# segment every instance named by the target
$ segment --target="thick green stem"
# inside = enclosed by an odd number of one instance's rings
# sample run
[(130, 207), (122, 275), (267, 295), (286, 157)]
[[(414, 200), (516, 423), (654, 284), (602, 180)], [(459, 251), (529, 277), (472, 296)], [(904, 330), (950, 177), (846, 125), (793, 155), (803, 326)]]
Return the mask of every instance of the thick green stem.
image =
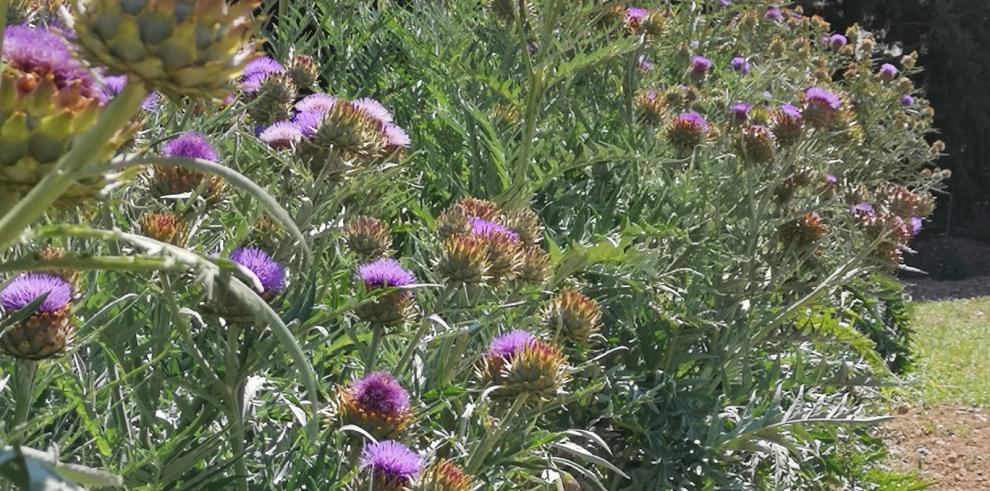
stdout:
[(141, 82), (131, 79), (121, 92), (106, 109), (94, 127), (88, 132), (73, 140), (72, 148), (59, 162), (31, 191), (0, 218), (0, 251), (14, 243), (23, 231), (47, 211), (56, 200), (75, 182), (68, 174), (86, 165), (91, 165), (108, 141), (114, 138), (139, 110), (142, 102), (147, 95), (147, 90)]
[(381, 341), (384, 336), (384, 327), (375, 327), (374, 329), (372, 338), (366, 358), (365, 367), (365, 375), (373, 372), (377, 361), (377, 357), (380, 347)]
[(469, 474), (476, 474), (480, 467), (484, 462), (488, 455), (502, 437), (510, 427), (510, 422), (519, 412), (525, 404), (527, 398), (527, 394), (519, 394), (502, 419), (497, 430), (486, 437), (472, 454), (466, 469)]
[(244, 395), (243, 391), (244, 383), (238, 354), (240, 347), (239, 341), (241, 328), (235, 323), (228, 326), (226, 364), (227, 408), (229, 424), (229, 436), (233, 452), (236, 459), (234, 467), (236, 475), (236, 490), (241, 491), (247, 491), (248, 487), (247, 481), (249, 474), (247, 466), (246, 455), (244, 423)]
[[(17, 361), (15, 377), (14, 394), (16, 402), (15, 409), (14, 426), (15, 428), (22, 425), (27, 421), (34, 397), (34, 383), (37, 370), (37, 361), (33, 360), (22, 359)], [(23, 440), (23, 436), (26, 432), (22, 430), (18, 432), (18, 435), (13, 443), (18, 444)]]

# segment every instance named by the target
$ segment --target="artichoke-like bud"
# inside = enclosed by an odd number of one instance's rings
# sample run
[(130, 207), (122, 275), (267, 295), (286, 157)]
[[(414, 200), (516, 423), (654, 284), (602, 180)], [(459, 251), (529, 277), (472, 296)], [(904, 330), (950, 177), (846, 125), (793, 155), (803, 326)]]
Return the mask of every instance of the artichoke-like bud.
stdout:
[(77, 0), (74, 12), (74, 26), (80, 45), (94, 64), (106, 66), (113, 72), (142, 79), (150, 86), (169, 96), (222, 97), (253, 56), (253, 47), (250, 40), (260, 25), (252, 16), (252, 11), (260, 5), (260, 0), (245, 0), (229, 5), (226, 0)]
[(872, 254), (874, 258), (890, 266), (898, 266), (902, 260), (902, 250), (914, 235), (914, 224), (899, 217), (883, 211), (877, 211), (870, 205), (866, 203), (860, 203), (853, 208), (853, 214), (857, 221), (860, 229), (864, 235), (871, 243), (876, 241), (877, 245)]
[(566, 358), (558, 348), (542, 340), (534, 340), (528, 344), (516, 355), (509, 362), (503, 369), (502, 377), (505, 389), (500, 396), (509, 396), (519, 394), (526, 394), (537, 399), (553, 398), (564, 383), (566, 367)]
[(813, 126), (821, 128), (830, 128), (835, 126), (839, 120), (841, 115), (842, 101), (840, 97), (833, 93), (825, 89), (818, 87), (811, 87), (801, 94), (804, 106), (802, 113), (804, 119)]
[(253, 92), (253, 96), (248, 107), (248, 114), (256, 125), (267, 126), (279, 121), (288, 119), (291, 115), (297, 92), (296, 86), (292, 79), (286, 74), (274, 74), (264, 78), (258, 87), (257, 91)]
[(647, 122), (654, 125), (660, 125), (666, 118), (668, 113), (666, 101), (657, 90), (650, 88), (638, 95), (634, 100), (634, 104), (640, 111)]
[(45, 274), (27, 273), (19, 276), (9, 283), (0, 293), (0, 306), (5, 314), (9, 315), (26, 307), (40, 298), (45, 297), (30, 316), (8, 328), (0, 339), (0, 346), (9, 355), (20, 359), (37, 360), (50, 358), (59, 355), (72, 340), (74, 329), (70, 312), (72, 289), (70, 284), (58, 276)]
[(672, 123), (666, 128), (666, 136), (670, 144), (678, 151), (682, 153), (689, 153), (706, 139), (708, 135), (709, 127), (707, 122), (699, 113), (693, 112), (687, 112), (676, 117)]
[(487, 3), (497, 20), (508, 24), (514, 22), (517, 14), (523, 16), (523, 18), (530, 17), (536, 15), (536, 7), (534, 3), (529, 0), (488, 0)]
[(693, 108), (695, 104), (701, 97), (700, 92), (692, 86), (688, 85), (680, 85), (667, 89), (663, 94), (663, 101), (668, 107), (683, 110), (689, 110)]
[[(377, 327), (392, 327), (401, 326), (412, 314), (413, 300), (411, 292), (407, 290), (399, 290), (373, 298), (361, 304), (355, 309), (358, 317)], [(415, 276), (394, 259), (379, 259), (375, 261), (359, 266), (356, 277), (367, 293), (384, 288), (400, 288), (413, 284), (416, 280)]]
[(291, 59), (286, 73), (298, 89), (311, 87), (317, 82), (318, 76), (318, 68), (314, 58), (308, 55), (296, 54)]
[(546, 280), (548, 271), (550, 266), (550, 259), (548, 255), (539, 248), (534, 246), (525, 246), (522, 251), (521, 260), (521, 265), (518, 272), (518, 279), (523, 282), (535, 284), (541, 284)]
[(654, 37), (660, 37), (663, 33), (667, 24), (667, 19), (662, 12), (653, 11), (640, 21), (640, 30), (649, 36)]
[(883, 202), (888, 210), (895, 215), (907, 220), (913, 217), (925, 217), (930, 215), (934, 210), (935, 205), (934, 200), (927, 192), (923, 196), (913, 192), (904, 186), (891, 183), (883, 183), (878, 188), (876, 194)]
[(358, 255), (367, 260), (382, 257), (389, 254), (392, 240), (388, 226), (382, 221), (372, 217), (362, 216), (356, 216), (346, 223), (344, 230), (344, 237), (349, 248)]
[(247, 239), (247, 242), (263, 250), (278, 250), (286, 236), (285, 228), (282, 225), (267, 214), (261, 214), (255, 223)]
[(422, 461), (418, 455), (403, 444), (390, 440), (367, 444), (362, 452), (360, 462), (363, 473), (359, 477), (356, 489), (378, 491), (407, 491), (422, 469)]
[(542, 310), (541, 316), (544, 329), (548, 332), (558, 334), (563, 338), (579, 344), (586, 344), (591, 335), (600, 329), (601, 310), (597, 302), (575, 289), (567, 288), (560, 291)]
[[(206, 177), (204, 173), (196, 170), (175, 166), (155, 165), (148, 186), (159, 196), (182, 194), (191, 192), (197, 189)], [(204, 160), (217, 163), (219, 159), (217, 152), (207, 140), (204, 135), (194, 132), (187, 132), (167, 142), (162, 150), (162, 155), (166, 157), (181, 157)], [(203, 195), (209, 204), (219, 200), (225, 187), (224, 181), (213, 175), (207, 183)]]
[(486, 220), (494, 220), (500, 215), (498, 205), (491, 201), (468, 196), (460, 198), (456, 204), (464, 209), (468, 217), (475, 218), (480, 218)]
[(540, 219), (534, 211), (528, 208), (524, 208), (507, 212), (502, 219), (502, 223), (518, 235), (520, 241), (525, 245), (533, 246), (539, 243), (542, 239), (542, 227), (540, 223)]
[(425, 468), (422, 473), (415, 489), (417, 491), (470, 491), (474, 483), (473, 477), (465, 472), (461, 467), (449, 460), (445, 459), (440, 459)]
[(480, 218), (472, 218), (470, 222), (471, 228), (471, 235), (482, 239), (487, 247), (488, 261), (489, 267), (488, 272), (493, 282), (498, 283), (515, 278), (521, 265), (522, 245), (518, 234), (498, 223)]
[(512, 331), (497, 337), (493, 340), (488, 352), (484, 354), (477, 373), (483, 383), (502, 386), (493, 394), (500, 397), (513, 397), (520, 394), (526, 394), (536, 399), (542, 399), (554, 396), (564, 382), (566, 369), (566, 358), (557, 347), (536, 338), (524, 331)]
[(392, 375), (385, 372), (375, 372), (353, 382), (346, 387), (341, 388), (338, 393), (338, 415), (341, 425), (354, 425), (359, 426), (377, 439), (386, 439), (395, 438), (402, 434), (412, 419), (412, 413), (409, 394)]
[[(66, 251), (62, 248), (51, 245), (47, 245), (37, 253), (38, 259), (44, 260), (61, 259), (66, 257)], [(78, 270), (72, 269), (51, 271), (50, 274), (60, 277), (74, 287), (78, 286), (80, 274)]]
[[(10, 26), (4, 32), (3, 59), (4, 65), (0, 74), (0, 193), (15, 201), (47, 175), (61, 157), (69, 151), (72, 137), (88, 131), (102, 111), (102, 94), (89, 74), (74, 58), (75, 54), (60, 35), (51, 30), (24, 26)], [(76, 181), (55, 205), (66, 208), (98, 194), (107, 185), (103, 175)], [(126, 135), (119, 135), (104, 143), (94, 161), (101, 162), (109, 159)]]
[(184, 247), (188, 238), (188, 227), (184, 220), (173, 212), (167, 211), (161, 212), (147, 212), (142, 215), (139, 221), (141, 233), (153, 239), (181, 247)]
[(771, 161), (774, 157), (776, 140), (773, 134), (767, 127), (760, 125), (747, 125), (742, 130), (737, 143), (738, 150), (743, 159), (751, 163), (762, 163)]
[(489, 117), (495, 125), (504, 126), (511, 126), (519, 122), (521, 116), (518, 110), (513, 105), (499, 103), (493, 106), (489, 112)]
[(437, 220), (437, 234), (443, 240), (458, 235), (470, 234), (471, 230), (470, 217), (465, 207), (455, 204), (441, 213)]
[(483, 282), (487, 275), (489, 267), (488, 258), (488, 246), (483, 238), (465, 235), (455, 235), (448, 238), (443, 245), (443, 251), (437, 264), (436, 269), (439, 275), (451, 283), (474, 285)]
[[(338, 100), (321, 116), (317, 116), (318, 122), (310, 138), (303, 139), (297, 147), (297, 152), (303, 160), (307, 162), (314, 174), (326, 173), (331, 179), (342, 180), (357, 168), (369, 165), (381, 156), (386, 146), (380, 123), (359, 106), (351, 102)], [(303, 129), (303, 134), (307, 135), (307, 130)]]
[(773, 114), (773, 131), (776, 138), (780, 145), (785, 147), (793, 145), (800, 141), (804, 128), (804, 119), (801, 112), (797, 107), (787, 104), (779, 107)]
[(785, 244), (796, 246), (806, 246), (819, 241), (826, 236), (828, 232), (828, 228), (817, 213), (812, 212), (804, 215), (795, 220), (784, 225), (779, 232), (781, 241)]

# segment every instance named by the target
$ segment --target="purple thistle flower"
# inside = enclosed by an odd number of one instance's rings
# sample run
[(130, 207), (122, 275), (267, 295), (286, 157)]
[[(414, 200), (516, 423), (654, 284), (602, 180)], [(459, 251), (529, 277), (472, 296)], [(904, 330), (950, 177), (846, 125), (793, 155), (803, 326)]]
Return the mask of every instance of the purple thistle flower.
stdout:
[(324, 93), (315, 93), (305, 97), (297, 102), (295, 105), (295, 109), (300, 112), (313, 112), (321, 114), (324, 114), (330, 110), (337, 102), (337, 98), (331, 95)]
[(409, 271), (403, 268), (397, 260), (389, 258), (384, 258), (359, 266), (357, 272), (358, 279), (363, 282), (366, 290), (372, 290), (389, 287), (403, 287), (412, 284), (416, 281), (416, 277)]
[(825, 180), (827, 185), (832, 186), (833, 186), (838, 183), (838, 179), (835, 175), (831, 174), (827, 174), (826, 178)]
[[(117, 76), (109, 76), (104, 78), (103, 82), (103, 86), (99, 96), (101, 103), (106, 104), (120, 93), (126, 85), (127, 81), (127, 77), (123, 75)], [(143, 101), (141, 106), (145, 111), (152, 112), (157, 112), (160, 100), (160, 94), (156, 91), (152, 91)]]
[(719, 5), (722, 7), (728, 7), (732, 5), (732, 0), (719, 0)]
[(637, 7), (628, 7), (626, 10), (626, 21), (633, 24), (638, 24), (642, 19), (646, 18), (649, 14), (649, 10), (645, 8)]
[(520, 239), (517, 233), (498, 223), (476, 217), (472, 217), (469, 222), (471, 226), (471, 234), (487, 238), (495, 236), (502, 236), (506, 237), (513, 242), (519, 242)]
[(300, 140), (303, 134), (299, 127), (296, 123), (289, 121), (279, 121), (266, 128), (259, 134), (259, 138), (273, 148), (289, 148)]
[(817, 106), (826, 107), (832, 110), (838, 110), (841, 106), (841, 100), (838, 96), (827, 90), (819, 87), (811, 87), (805, 91), (805, 101), (809, 104)]
[(352, 105), (367, 116), (377, 121), (382, 124), (388, 124), (393, 122), (393, 117), (389, 111), (379, 102), (371, 98), (360, 98), (351, 102)]
[(394, 416), (402, 414), (409, 410), (410, 404), (410, 397), (407, 392), (392, 375), (386, 372), (375, 372), (355, 381), (352, 386), (351, 392), (354, 398), (361, 408), (373, 412)]
[(851, 211), (854, 215), (867, 217), (871, 218), (875, 217), (875, 213), (874, 208), (871, 204), (867, 203), (859, 203), (853, 207)]
[(3, 60), (16, 69), (25, 72), (33, 73), (43, 77), (52, 75), (57, 86), (63, 88), (74, 82), (79, 82), (86, 96), (95, 96), (99, 94), (94, 88), (93, 80), (89, 73), (75, 58), (72, 49), (58, 33), (46, 28), (23, 25), (8, 26), (4, 31), (4, 36), (2, 56)]
[(58, 311), (67, 306), (71, 298), (72, 290), (71, 285), (63, 279), (57, 276), (39, 273), (27, 273), (18, 276), (5, 287), (0, 293), (0, 306), (9, 311), (15, 311), (23, 308), (47, 293), (47, 297), (37, 308), (36, 312), (49, 313)]
[(515, 330), (500, 335), (494, 338), (490, 344), (487, 356), (494, 357), (510, 358), (524, 349), (530, 343), (535, 340), (534, 336), (528, 332), (521, 330)]
[(284, 267), (273, 259), (263, 250), (253, 247), (242, 247), (234, 250), (230, 255), (231, 260), (252, 272), (258, 279), (262, 287), (262, 293), (268, 295), (275, 295), (283, 291), (285, 280), (285, 272)]
[(745, 122), (748, 118), (748, 113), (751, 106), (748, 104), (740, 102), (729, 105), (729, 110), (733, 115), (736, 120), (740, 122)]
[(923, 225), (923, 221), (921, 217), (912, 217), (910, 223), (912, 231), (912, 235), (916, 236), (922, 231)]
[(829, 36), (825, 39), (827, 44), (833, 49), (840, 49), (848, 44), (848, 40), (845, 36), (841, 34), (836, 33)]
[(802, 115), (800, 109), (790, 104), (782, 104), (779, 109), (781, 113), (785, 115), (789, 118), (796, 121), (801, 121)]
[(693, 56), (691, 60), (691, 70), (694, 75), (699, 76), (705, 76), (709, 71), (712, 67), (712, 61), (702, 56)]
[(730, 62), (730, 67), (731, 69), (744, 75), (748, 75), (751, 71), (751, 67), (749, 63), (742, 57), (734, 57)]
[(421, 470), (422, 462), (419, 456), (403, 444), (390, 440), (367, 444), (362, 452), (361, 461), (361, 466), (371, 470), (375, 477), (390, 482), (406, 483), (415, 478)]
[(308, 138), (312, 137), (320, 127), (324, 118), (324, 113), (312, 111), (308, 112), (302, 112), (298, 113), (293, 117), (292, 122), (298, 127), (301, 132), (303, 137)]
[(680, 114), (675, 120), (675, 124), (685, 124), (698, 127), (703, 132), (707, 132), (709, 127), (707, 122), (702, 115), (693, 111)]
[(639, 60), (639, 64), (638, 69), (643, 72), (651, 72), (655, 67), (653, 63), (644, 55), (640, 55)]
[(890, 80), (896, 77), (899, 73), (897, 68), (893, 64), (886, 63), (881, 66), (879, 73), (879, 76), (884, 79)]
[(411, 143), (411, 139), (407, 132), (396, 124), (385, 124), (382, 129), (382, 132), (385, 138), (387, 148), (394, 150), (410, 148)]
[(904, 95), (901, 101), (903, 106), (910, 106), (914, 105), (915, 101), (914, 97), (910, 95)]
[(202, 134), (195, 132), (186, 132), (174, 138), (164, 145), (162, 151), (162, 155), (168, 157), (182, 157), (194, 159), (200, 159), (214, 162), (218, 162), (218, 155), (216, 151)]
[(252, 92), (257, 91), (261, 84), (270, 76), (274, 74), (281, 74), (285, 73), (284, 67), (275, 60), (267, 56), (263, 56), (253, 60), (246, 65), (243, 71), (240, 85), (242, 90), (246, 92)]
[(765, 14), (765, 18), (777, 22), (784, 20), (784, 16), (781, 10), (778, 6), (772, 6), (768, 8)]

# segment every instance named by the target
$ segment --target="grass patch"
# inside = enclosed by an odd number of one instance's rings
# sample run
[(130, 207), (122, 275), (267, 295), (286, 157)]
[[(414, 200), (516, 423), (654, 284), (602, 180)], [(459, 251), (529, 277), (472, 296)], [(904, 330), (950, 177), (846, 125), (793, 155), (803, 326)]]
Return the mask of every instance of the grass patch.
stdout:
[(918, 396), (924, 405), (933, 405), (957, 403), (979, 405), (990, 405), (990, 296), (971, 299), (920, 303), (915, 305), (914, 318), (915, 339), (914, 348), (916, 353), (920, 380)]

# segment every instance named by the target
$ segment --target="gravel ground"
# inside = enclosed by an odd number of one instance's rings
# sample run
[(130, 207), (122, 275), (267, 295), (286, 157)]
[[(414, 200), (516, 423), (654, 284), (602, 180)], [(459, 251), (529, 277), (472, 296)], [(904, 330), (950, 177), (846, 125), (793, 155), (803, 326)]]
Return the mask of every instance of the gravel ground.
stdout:
[(932, 491), (951, 491), (990, 490), (990, 413), (988, 409), (953, 406), (938, 406), (930, 408), (919, 408), (903, 407), (895, 419), (883, 425), (880, 431), (888, 443), (890, 451), (890, 465), (901, 471), (917, 471), (924, 477), (933, 481)]

